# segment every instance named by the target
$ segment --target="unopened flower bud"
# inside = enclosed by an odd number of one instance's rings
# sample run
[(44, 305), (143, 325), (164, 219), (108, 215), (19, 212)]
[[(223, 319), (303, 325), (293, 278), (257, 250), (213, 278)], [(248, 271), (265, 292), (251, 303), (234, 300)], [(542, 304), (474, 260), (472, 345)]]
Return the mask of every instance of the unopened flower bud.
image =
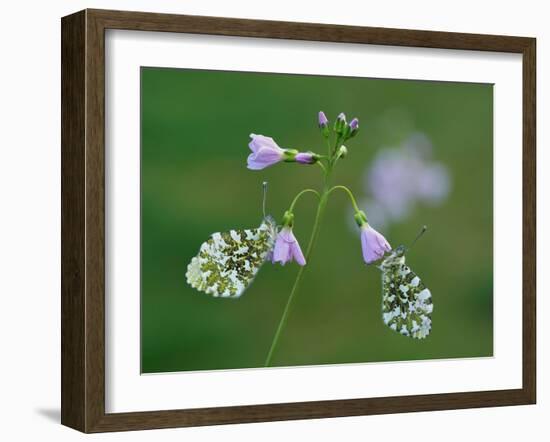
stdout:
[(315, 163), (318, 159), (318, 155), (313, 153), (314, 152), (299, 152), (295, 157), (295, 161), (302, 164), (311, 164)]
[(356, 135), (359, 129), (359, 122), (357, 118), (354, 118), (349, 124), (349, 133), (348, 137), (350, 138)]
[(319, 127), (323, 128), (324, 127), (328, 126), (328, 120), (326, 116), (323, 111), (320, 111), (318, 114), (318, 119)]
[(344, 133), (346, 126), (346, 117), (344, 113), (340, 113), (337, 118), (334, 127), (335, 132), (341, 135)]
[(296, 162), (302, 164), (314, 164), (319, 160), (320, 156), (313, 152), (301, 152), (295, 149), (283, 149), (283, 162)]
[(337, 157), (339, 158), (343, 158), (347, 155), (348, 151), (346, 147), (346, 146), (343, 145), (339, 148)]
[(354, 136), (355, 136), (358, 131), (359, 127), (359, 123), (357, 118), (354, 118), (350, 123), (346, 125), (343, 132), (343, 136), (346, 141)]
[(326, 116), (323, 111), (320, 111), (318, 115), (318, 121), (319, 127), (323, 136), (323, 137), (328, 138), (330, 133), (330, 131), (328, 125), (328, 120)]

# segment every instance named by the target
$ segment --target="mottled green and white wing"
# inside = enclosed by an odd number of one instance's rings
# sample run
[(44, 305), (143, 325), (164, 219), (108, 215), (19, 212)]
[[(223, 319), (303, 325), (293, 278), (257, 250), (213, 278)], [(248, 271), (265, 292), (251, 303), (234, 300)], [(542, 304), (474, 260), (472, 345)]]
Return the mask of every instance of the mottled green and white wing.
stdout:
[(382, 273), (382, 286), (383, 290), (382, 313), (384, 323), (393, 330), (405, 336), (422, 339), (429, 335), (432, 323), (431, 316), (433, 309), (432, 297), (430, 291), (416, 274), (406, 265), (404, 256), (396, 257), (389, 256), (381, 265)]
[(187, 268), (186, 278), (188, 283), (195, 289), (215, 297), (227, 297), (238, 298), (250, 286), (258, 271), (270, 254), (273, 248), (277, 231), (276, 224), (272, 217), (267, 216), (258, 228), (250, 229), (237, 229), (221, 233), (219, 232), (212, 234), (210, 238), (201, 245), (198, 255), (193, 257)]

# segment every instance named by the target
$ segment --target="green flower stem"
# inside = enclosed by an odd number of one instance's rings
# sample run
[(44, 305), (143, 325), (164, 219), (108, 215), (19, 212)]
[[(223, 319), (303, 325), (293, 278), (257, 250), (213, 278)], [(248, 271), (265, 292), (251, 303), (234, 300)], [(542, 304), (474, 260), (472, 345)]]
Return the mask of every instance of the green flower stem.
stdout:
[(332, 156), (332, 146), (329, 138), (326, 139), (328, 150), (327, 149), (328, 154), (327, 157), (328, 157), (330, 161), (330, 159)]
[(319, 192), (313, 189), (304, 189), (296, 195), (291, 204), (289, 208), (289, 212), (293, 212), (294, 207), (297, 202), (302, 195), (309, 192), (316, 194), (319, 199), (320, 197), (320, 196)]
[(337, 160), (336, 155), (339, 148), (344, 143), (344, 137), (337, 136), (334, 145), (334, 149), (331, 148), (330, 140), (327, 139), (328, 155), (326, 168), (319, 160), (318, 164), (322, 167), (324, 178), (324, 185), (321, 194), (311, 189), (306, 189), (297, 194), (289, 208), (291, 213), (297, 200), (305, 193), (310, 192), (315, 192), (319, 197), (319, 201), (316, 214), (305, 257), (306, 261), (306, 266), (300, 267), (293, 285), (273, 340), (264, 365), (266, 367), (271, 366), (275, 350), (276, 350), (282, 332), (286, 325), (292, 305), (302, 277), (306, 267), (309, 265), (313, 248), (319, 233), (321, 223), (330, 193), (337, 189), (341, 189), (347, 192), (357, 213), (359, 210), (354, 197), (350, 190), (344, 186), (335, 186), (330, 188), (329, 183), (332, 170)]
[(345, 191), (348, 195), (350, 199), (354, 209), (356, 213), (360, 211), (355, 198), (351, 190), (345, 186), (341, 185), (339, 185), (332, 187), (328, 192), (329, 194), (335, 190), (341, 190)]
[(288, 299), (273, 340), (264, 365), (265, 367), (269, 367), (271, 365), (275, 349), (276, 349), (282, 331), (285, 327), (287, 322), (290, 310), (292, 304), (304, 271), (310, 261), (312, 250), (320, 229), (321, 220), (325, 210), (329, 194), (328, 183), (326, 179), (324, 190), (320, 197), (313, 228), (306, 251), (306, 266), (300, 267), (293, 285)]

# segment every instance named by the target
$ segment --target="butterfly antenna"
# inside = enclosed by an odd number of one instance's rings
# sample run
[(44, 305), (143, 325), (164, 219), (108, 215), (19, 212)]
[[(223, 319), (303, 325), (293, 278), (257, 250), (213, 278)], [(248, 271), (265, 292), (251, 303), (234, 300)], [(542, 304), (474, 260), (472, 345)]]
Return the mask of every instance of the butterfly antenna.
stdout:
[(409, 249), (411, 249), (415, 244), (423, 235), (427, 230), (427, 226), (425, 224), (421, 229), (420, 231), (416, 237), (413, 241), (408, 248)]
[(262, 210), (263, 216), (265, 219), (266, 215), (266, 206), (267, 192), (268, 182), (264, 181), (262, 184)]

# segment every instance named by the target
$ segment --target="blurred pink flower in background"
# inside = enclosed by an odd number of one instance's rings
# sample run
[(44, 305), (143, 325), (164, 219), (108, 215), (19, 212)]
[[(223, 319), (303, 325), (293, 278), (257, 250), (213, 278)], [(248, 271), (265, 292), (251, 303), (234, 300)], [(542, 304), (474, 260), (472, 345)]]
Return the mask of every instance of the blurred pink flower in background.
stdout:
[(436, 206), (442, 203), (449, 195), (451, 188), (451, 180), (449, 172), (445, 164), (432, 160), (432, 145), (428, 138), (422, 133), (413, 133), (399, 146), (380, 149), (366, 170), (364, 186), (367, 195), (362, 205), (368, 210), (369, 221), (381, 228), (395, 222), (403, 221), (410, 215), (418, 204), (425, 204), (431, 206)]

